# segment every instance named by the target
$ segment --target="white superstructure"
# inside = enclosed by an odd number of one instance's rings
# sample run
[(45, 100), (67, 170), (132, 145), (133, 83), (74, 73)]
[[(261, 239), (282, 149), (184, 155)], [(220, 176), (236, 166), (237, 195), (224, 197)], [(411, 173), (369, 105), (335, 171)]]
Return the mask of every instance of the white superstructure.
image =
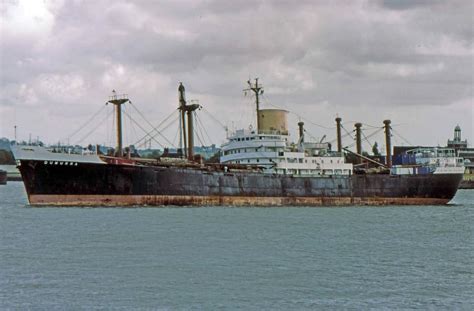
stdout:
[(255, 165), (263, 168), (266, 173), (309, 176), (352, 175), (353, 164), (345, 163), (343, 155), (330, 151), (328, 143), (305, 143), (300, 141), (298, 145), (289, 143), (289, 135), (283, 135), (278, 131), (263, 133), (256, 133), (256, 131), (246, 130), (238, 130), (230, 136), (227, 142), (222, 145), (221, 150), (221, 163), (226, 163), (246, 165)]
[(434, 168), (434, 174), (453, 174), (464, 173), (465, 168), (463, 158), (457, 157), (456, 152), (453, 148), (447, 148), (435, 147), (433, 148), (418, 148), (411, 150), (407, 151), (407, 154), (411, 154), (415, 155), (417, 165), (425, 166)]
[(421, 148), (417, 148), (406, 151), (406, 155), (414, 157), (411, 164), (401, 165), (394, 165), (391, 169), (392, 174), (401, 175), (426, 174), (463, 174), (465, 169), (463, 159), (456, 156), (455, 150), (451, 148), (433, 147), (425, 147)]

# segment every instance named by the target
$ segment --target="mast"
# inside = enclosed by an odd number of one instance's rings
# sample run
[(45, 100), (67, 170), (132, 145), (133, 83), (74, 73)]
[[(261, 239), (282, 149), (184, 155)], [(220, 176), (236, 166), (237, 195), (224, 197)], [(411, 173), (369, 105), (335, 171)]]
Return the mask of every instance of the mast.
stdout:
[(338, 117), (334, 120), (336, 121), (337, 131), (337, 150), (340, 154), (342, 151), (342, 147), (341, 130), (341, 123), (342, 119), (339, 117)]
[(187, 115), (188, 126), (187, 149), (185, 145), (186, 156), (191, 162), (193, 159), (194, 138), (193, 131), (194, 131), (193, 126), (193, 112), (199, 108), (200, 108), (200, 104), (195, 104), (187, 105), (185, 98), (185, 88), (181, 82), (178, 89), (179, 93), (179, 99), (180, 103), (179, 110), (181, 111), (182, 123), (182, 128), (184, 139), (184, 144), (186, 144), (186, 113)]
[(187, 156), (187, 148), (186, 127), (186, 113), (185, 109), (186, 105), (185, 94), (185, 88), (182, 83), (181, 81), (180, 84), (178, 88), (179, 94), (179, 109), (181, 112), (180, 127), (180, 131), (182, 134), (183, 150), (182, 148), (183, 157), (186, 158)]
[(362, 154), (362, 150), (361, 135), (361, 130), (362, 124), (360, 123), (355, 123), (355, 127), (356, 137), (356, 151), (358, 154)]
[(126, 94), (120, 95), (121, 96), (116, 95), (116, 91), (114, 90), (112, 91), (113, 95), (109, 97), (109, 99), (108, 103), (109, 103), (113, 104), (115, 109), (116, 115), (116, 125), (117, 129), (116, 138), (117, 136), (116, 156), (121, 157), (123, 156), (122, 131), (122, 123), (121, 106), (127, 102), (129, 101), (129, 100)]
[(179, 132), (179, 149), (180, 157), (183, 158), (184, 156), (183, 140), (183, 136), (182, 125), (181, 111), (178, 111), (179, 116), (178, 114)]
[(299, 133), (299, 139), (302, 144), (304, 141), (304, 122), (300, 121), (299, 123), (298, 121)]
[(193, 111), (195, 110), (188, 109), (190, 110), (186, 110), (187, 114), (188, 122), (188, 158), (191, 162), (193, 160), (194, 152), (194, 137), (193, 133), (194, 129), (193, 122)]
[(390, 134), (391, 126), (390, 128), (391, 121), (389, 120), (385, 120), (383, 121), (385, 129), (386, 149), (386, 164), (388, 168), (391, 168), (392, 164), (391, 153), (391, 132)]
[(249, 86), (249, 88), (248, 89), (244, 89), (245, 93), (247, 91), (252, 91), (255, 93), (256, 99), (256, 103), (257, 121), (257, 134), (258, 134), (260, 129), (259, 122), (259, 103), (260, 105), (259, 95), (262, 95), (263, 93), (263, 86), (258, 84), (258, 82), (259, 78), (255, 78), (255, 82), (253, 85), (249, 79), (247, 82)]

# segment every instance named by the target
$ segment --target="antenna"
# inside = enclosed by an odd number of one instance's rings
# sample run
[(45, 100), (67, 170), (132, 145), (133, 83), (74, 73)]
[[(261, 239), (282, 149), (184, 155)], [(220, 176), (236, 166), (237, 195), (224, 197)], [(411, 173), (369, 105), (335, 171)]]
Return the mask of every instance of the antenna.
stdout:
[(256, 103), (257, 121), (257, 135), (259, 132), (260, 127), (259, 120), (259, 106), (260, 102), (259, 99), (259, 95), (261, 95), (264, 93), (263, 88), (263, 86), (258, 84), (258, 82), (259, 78), (255, 78), (255, 82), (256, 83), (252, 84), (250, 78), (247, 82), (247, 83), (249, 86), (249, 88), (243, 90), (246, 96), (248, 91), (252, 91), (255, 93), (256, 99)]

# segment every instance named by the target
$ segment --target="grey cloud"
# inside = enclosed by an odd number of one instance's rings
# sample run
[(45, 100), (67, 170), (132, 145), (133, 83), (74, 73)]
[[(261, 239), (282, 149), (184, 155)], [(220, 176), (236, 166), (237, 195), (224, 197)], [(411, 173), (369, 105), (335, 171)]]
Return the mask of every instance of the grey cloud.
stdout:
[[(175, 106), (177, 81), (185, 82), (192, 97), (199, 95), (225, 119), (237, 105), (242, 105), (242, 90), (248, 77), (259, 76), (265, 85), (268, 101), (277, 105), (311, 111), (323, 103), (328, 113), (333, 106), (350, 108), (359, 105), (375, 106), (388, 112), (395, 106), (401, 109), (443, 107), (472, 100), (473, 58), (472, 2), (462, 0), (449, 7), (442, 2), (343, 1), (339, 2), (313, 1), (158, 1), (65, 1), (62, 6), (51, 8), (55, 23), (39, 37), (35, 34), (19, 36), (2, 30), (1, 51), (1, 105), (13, 107), (30, 106), (34, 98), (43, 107), (57, 107), (65, 102), (73, 108), (63, 114), (74, 120), (74, 113), (81, 117), (94, 110), (93, 102), (101, 103), (112, 87), (128, 92), (156, 120)], [(60, 119), (61, 110), (51, 108)]]
[(381, 0), (377, 2), (383, 7), (395, 10), (406, 10), (423, 7), (431, 7), (435, 5), (439, 5), (445, 1), (439, 0)]

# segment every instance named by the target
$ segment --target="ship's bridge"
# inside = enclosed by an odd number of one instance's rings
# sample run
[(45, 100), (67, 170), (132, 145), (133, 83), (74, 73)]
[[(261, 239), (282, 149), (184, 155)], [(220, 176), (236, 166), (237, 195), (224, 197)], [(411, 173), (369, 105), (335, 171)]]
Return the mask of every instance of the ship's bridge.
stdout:
[[(307, 176), (317, 176), (348, 175), (352, 174), (352, 164), (345, 163), (344, 157), (340, 153), (331, 152), (327, 144), (308, 143), (304, 144), (302, 150), (295, 145), (288, 142), (288, 135), (282, 135), (278, 132), (256, 133), (255, 131), (241, 130), (237, 130), (221, 148), (221, 163), (229, 163), (247, 165), (257, 165), (263, 168), (266, 173), (271, 173)], [(305, 144), (311, 148), (304, 149)]]
[(275, 133), (258, 134), (254, 131), (241, 129), (237, 131), (229, 137), (228, 142), (224, 143), (221, 148), (221, 163), (230, 163), (254, 165), (258, 165), (267, 168), (272, 168), (275, 164), (272, 160), (280, 153), (284, 151), (287, 145), (288, 135), (282, 135)]

